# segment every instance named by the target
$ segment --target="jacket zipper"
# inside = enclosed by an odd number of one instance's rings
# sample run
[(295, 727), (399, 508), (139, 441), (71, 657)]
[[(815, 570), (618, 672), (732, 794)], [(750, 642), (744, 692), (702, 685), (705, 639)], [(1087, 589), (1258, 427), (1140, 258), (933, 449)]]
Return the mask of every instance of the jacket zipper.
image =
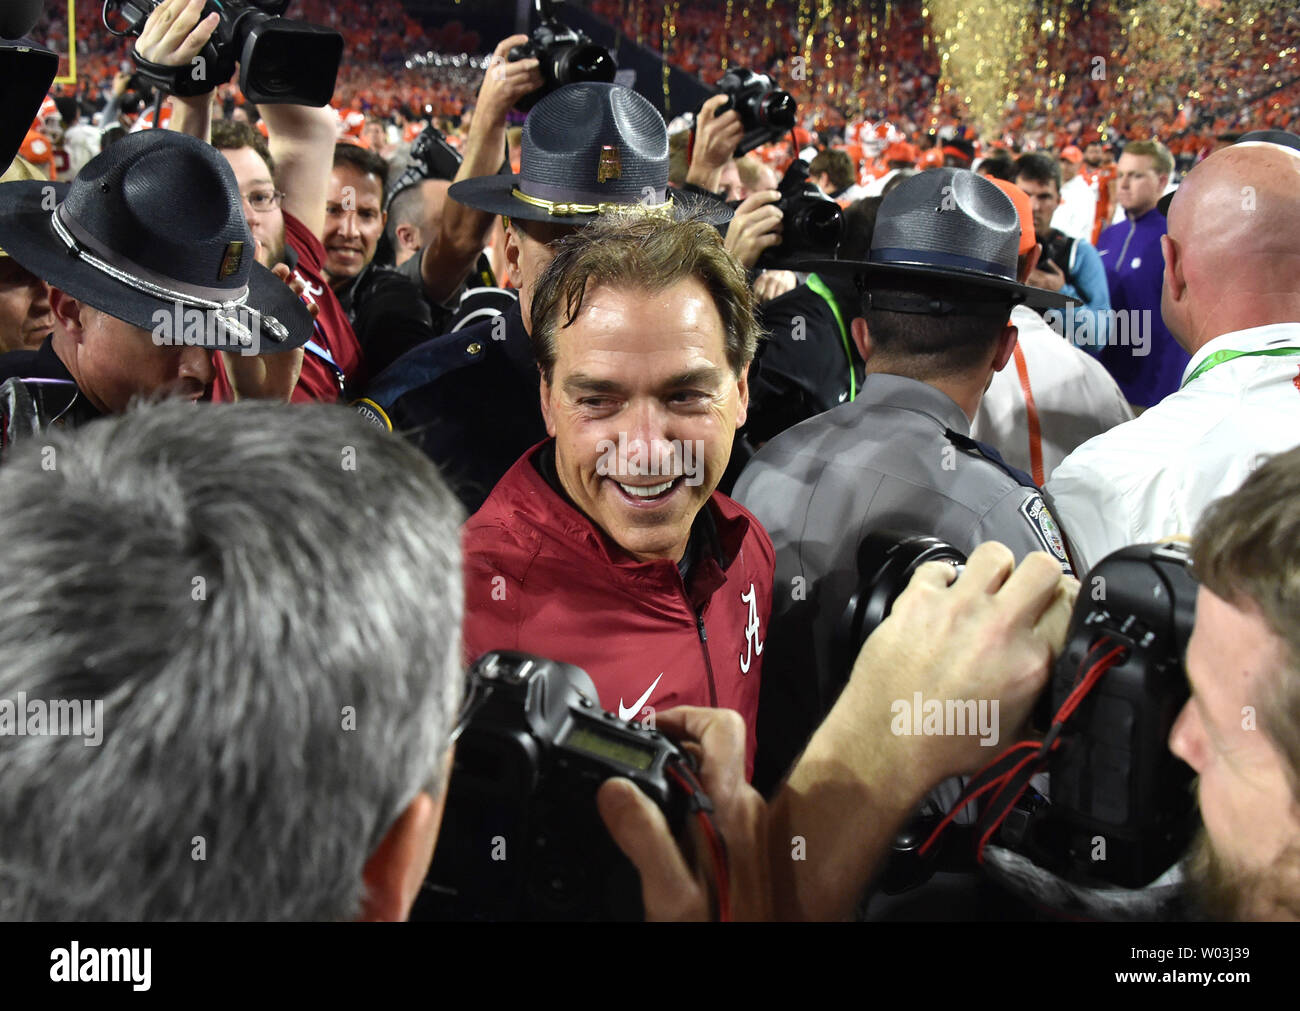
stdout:
[(699, 639), (702, 645), (708, 683), (710, 707), (717, 708), (717, 699), (714, 675), (707, 646), (707, 635), (702, 613), (697, 613), (696, 622)]
[(1118, 258), (1119, 264), (1122, 264), (1125, 258), (1129, 244), (1136, 230), (1136, 219), (1130, 222), (1130, 230), (1125, 240)]

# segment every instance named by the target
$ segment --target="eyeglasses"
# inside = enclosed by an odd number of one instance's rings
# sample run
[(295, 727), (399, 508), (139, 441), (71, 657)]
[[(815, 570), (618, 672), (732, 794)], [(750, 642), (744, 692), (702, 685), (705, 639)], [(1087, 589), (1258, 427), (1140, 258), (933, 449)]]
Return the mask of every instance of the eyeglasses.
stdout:
[(249, 204), (255, 212), (264, 213), (279, 207), (284, 196), (284, 192), (272, 189), (261, 189), (250, 193), (241, 195)]

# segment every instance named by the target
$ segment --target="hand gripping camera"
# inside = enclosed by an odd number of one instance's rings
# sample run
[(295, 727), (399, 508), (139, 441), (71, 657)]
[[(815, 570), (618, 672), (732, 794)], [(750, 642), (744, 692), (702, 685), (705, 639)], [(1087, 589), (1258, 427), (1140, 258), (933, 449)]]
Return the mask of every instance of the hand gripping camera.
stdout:
[[(982, 863), (985, 845), (999, 849), (998, 876), (1041, 904), (1122, 917), (1122, 890), (1146, 887), (1181, 858), (1199, 823), (1189, 768), (1168, 750), (1169, 733), (1188, 695), (1183, 659), (1194, 621), (1197, 587), (1184, 546), (1171, 543), (1131, 546), (1112, 553), (1095, 566), (1084, 581), (1071, 618), (1067, 642), (1033, 717), (1037, 739), (1014, 746), (968, 783), (957, 808), (986, 786), (975, 834)], [(884, 618), (920, 563), (940, 559), (959, 567), (966, 559), (956, 548), (936, 538), (881, 531), (864, 538), (858, 556), (859, 585), (846, 608), (839, 627), (846, 672), (864, 640)], [(911, 831), (907, 845), (895, 853), (913, 862), (912, 883), (921, 883), (914, 865), (926, 862), (926, 846), (915, 849), (916, 833)], [(1029, 787), (1030, 776), (1045, 768), (1049, 775), (1048, 797)]]
[(801, 254), (820, 254), (832, 256), (842, 240), (845, 229), (845, 220), (841, 207), (809, 180), (809, 163), (797, 158), (789, 167), (778, 185), (781, 196), (775, 206), (783, 213), (781, 243), (764, 251), (756, 267), (779, 268), (788, 257)]
[(734, 154), (738, 157), (761, 145), (777, 140), (795, 126), (797, 105), (789, 93), (775, 87), (771, 78), (743, 68), (735, 68), (727, 71), (716, 85), (718, 91), (729, 96), (729, 103), (718, 110), (719, 114), (734, 108), (739, 114), (745, 133)]
[(542, 98), (564, 85), (586, 81), (609, 83), (614, 81), (616, 64), (609, 51), (594, 44), (588, 36), (563, 24), (555, 17), (554, 8), (562, 0), (536, 0), (536, 10), (540, 23), (534, 30), (529, 42), (512, 48), (507, 56), (510, 62), (537, 57), (544, 86), (517, 101), (516, 108), (525, 113)]
[[(343, 36), (331, 29), (281, 17), (290, 0), (207, 0), (202, 18), (216, 11), (221, 18), (213, 35), (192, 63), (177, 67), (159, 65), (143, 59), (133, 50), (140, 77), (155, 87), (181, 97), (203, 95), (229, 80), (238, 64), (240, 68), (240, 90), (254, 104), (275, 103), (322, 107), (330, 103), (344, 47)], [(139, 36), (149, 15), (162, 0), (104, 0), (104, 24), (112, 34)], [(125, 31), (117, 29), (108, 21), (111, 12), (117, 12), (126, 23)]]
[(639, 876), (609, 836), (595, 805), (596, 788), (613, 775), (629, 778), (662, 809), (674, 834), (680, 837), (691, 813), (712, 810), (694, 775), (693, 760), (659, 732), (602, 711), (591, 678), (578, 667), (521, 653), (504, 651), (485, 654), (470, 670), (471, 715), (457, 748), (439, 840), (430, 871), (412, 913), (413, 920), (568, 921), (638, 920), (644, 917)]

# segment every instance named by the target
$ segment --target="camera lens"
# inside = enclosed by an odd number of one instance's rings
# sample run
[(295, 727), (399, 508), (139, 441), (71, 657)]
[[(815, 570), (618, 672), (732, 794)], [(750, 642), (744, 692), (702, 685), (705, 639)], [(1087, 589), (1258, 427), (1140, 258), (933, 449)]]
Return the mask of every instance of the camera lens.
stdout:
[(612, 59), (607, 51), (598, 46), (587, 44), (577, 44), (562, 52), (555, 60), (555, 79), (562, 84), (591, 81), (609, 83), (613, 82), (616, 69)]
[(837, 625), (835, 649), (843, 679), (836, 687), (842, 687), (864, 642), (886, 617), (918, 567), (928, 561), (945, 561), (964, 566), (967, 557), (952, 545), (935, 537), (894, 530), (880, 530), (868, 534), (859, 545), (857, 562), (858, 582)]
[(757, 109), (759, 122), (772, 127), (784, 130), (793, 129), (795, 122), (796, 102), (789, 93), (780, 90), (770, 92), (761, 99)]
[(238, 27), (246, 36), (241, 48), (241, 88), (249, 100), (258, 103), (291, 103), (322, 107), (328, 103), (332, 94), (343, 48), (343, 39), (338, 33), (301, 23), (255, 15), (247, 14)]
[(843, 228), (843, 214), (838, 205), (832, 202), (818, 199), (811, 199), (801, 205), (795, 215), (794, 226), (803, 238), (805, 243), (812, 248), (829, 250), (840, 244)]
[(295, 85), (295, 67), (288, 46), (282, 45), (272, 36), (263, 39), (262, 43), (258, 48), (256, 61), (248, 70), (250, 87), (265, 96), (277, 97), (289, 94)]

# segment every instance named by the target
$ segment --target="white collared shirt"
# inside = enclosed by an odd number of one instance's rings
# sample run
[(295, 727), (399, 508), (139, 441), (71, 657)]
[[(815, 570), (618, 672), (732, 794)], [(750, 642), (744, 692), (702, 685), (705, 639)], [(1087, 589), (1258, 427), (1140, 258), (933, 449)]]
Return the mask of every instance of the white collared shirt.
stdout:
[(1092, 439), (1067, 456), (1046, 485), (1056, 514), (1071, 543), (1078, 566), (1088, 569), (1117, 548), (1179, 536), (1191, 537), (1204, 509), (1218, 498), (1236, 490), (1265, 457), (1300, 445), (1300, 326), (1300, 322), (1263, 326), (1226, 334), (1209, 341), (1189, 360), (1180, 389), (1133, 420)]
[[(1008, 463), (1035, 477), (1033, 462), (1036, 448), (1044, 475), (1048, 478), (1072, 451), (1096, 436), (1132, 419), (1134, 415), (1117, 384), (1100, 362), (1055, 332), (1035, 310), (1022, 305), (1012, 308), (1010, 322), (1018, 327), (1017, 349), (1025, 364), (1025, 376), (1020, 376), (1020, 360), (1014, 355), (1003, 370), (994, 374), (970, 429), (972, 437), (993, 445)], [(1035, 405), (1037, 431), (1031, 426), (1026, 381)]]
[(1097, 194), (1080, 173), (1060, 188), (1060, 203), (1053, 215), (1050, 223), (1052, 227), (1071, 237), (1091, 243), (1097, 202)]

